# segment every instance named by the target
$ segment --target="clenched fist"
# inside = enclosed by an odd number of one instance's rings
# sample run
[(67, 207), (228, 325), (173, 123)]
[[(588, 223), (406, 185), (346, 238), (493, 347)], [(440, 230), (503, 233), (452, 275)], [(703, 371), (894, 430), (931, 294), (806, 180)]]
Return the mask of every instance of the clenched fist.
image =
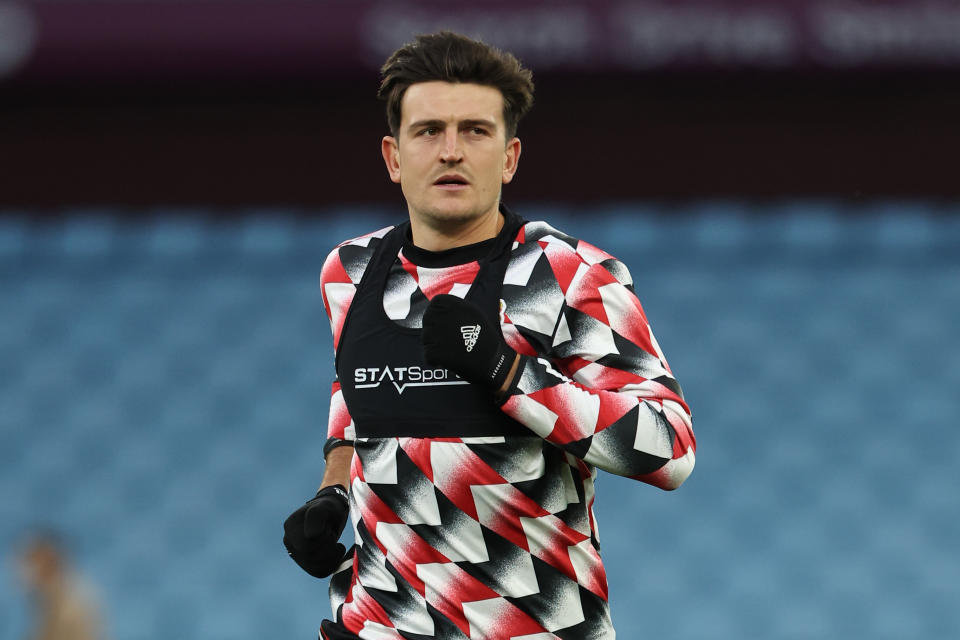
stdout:
[(337, 567), (345, 556), (346, 550), (344, 545), (338, 542), (345, 527), (349, 512), (349, 498), (343, 485), (332, 485), (319, 490), (315, 497), (291, 514), (284, 523), (284, 534), (283, 542), (290, 556), (301, 568), (314, 577), (321, 578), (329, 576)]

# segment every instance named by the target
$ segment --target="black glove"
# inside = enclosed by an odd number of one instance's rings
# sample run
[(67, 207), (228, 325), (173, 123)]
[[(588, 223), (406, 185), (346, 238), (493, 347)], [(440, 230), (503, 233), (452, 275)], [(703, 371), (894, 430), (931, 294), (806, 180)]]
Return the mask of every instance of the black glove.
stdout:
[(424, 314), (422, 337), (425, 358), (428, 363), (449, 369), (465, 380), (484, 386), (496, 391), (502, 387), (518, 354), (506, 344), (498, 324), (491, 322), (478, 307), (470, 302), (449, 294), (440, 294), (432, 299)]
[(314, 577), (321, 578), (329, 576), (337, 567), (344, 558), (346, 551), (345, 546), (338, 541), (345, 527), (349, 512), (349, 501), (345, 488), (341, 485), (332, 485), (319, 490), (315, 497), (291, 514), (284, 523), (284, 534), (283, 542), (290, 556), (301, 568)]

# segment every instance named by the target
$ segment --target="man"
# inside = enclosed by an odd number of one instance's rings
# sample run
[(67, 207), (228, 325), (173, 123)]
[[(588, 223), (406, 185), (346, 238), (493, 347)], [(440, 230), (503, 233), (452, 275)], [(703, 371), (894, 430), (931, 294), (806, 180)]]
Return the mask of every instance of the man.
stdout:
[(102, 637), (98, 608), (90, 590), (70, 569), (67, 557), (58, 539), (51, 534), (43, 532), (35, 535), (28, 540), (20, 555), (20, 572), (22, 581), (34, 600), (35, 612), (33, 628), (29, 637), (33, 640), (96, 640)]
[[(380, 96), (386, 100), (390, 134), (382, 139), (382, 154), (390, 179), (402, 186), (410, 221), (342, 243), (328, 257), (321, 275), (322, 296), (332, 325), (338, 379), (333, 389), (324, 475), (319, 493), (286, 520), (284, 541), (292, 558), (313, 576), (330, 576), (333, 619), (322, 622), (322, 639), (388, 638), (585, 639), (614, 637), (592, 503), (597, 468), (667, 489), (677, 488), (693, 469), (695, 444), (689, 410), (650, 329), (625, 266), (601, 250), (539, 222), (525, 222), (500, 203), (500, 188), (514, 178), (522, 151), (516, 125), (532, 104), (532, 77), (513, 56), (459, 35), (444, 32), (420, 37), (395, 52), (384, 65)], [(337, 542), (350, 514), (357, 544), (348, 552)]]

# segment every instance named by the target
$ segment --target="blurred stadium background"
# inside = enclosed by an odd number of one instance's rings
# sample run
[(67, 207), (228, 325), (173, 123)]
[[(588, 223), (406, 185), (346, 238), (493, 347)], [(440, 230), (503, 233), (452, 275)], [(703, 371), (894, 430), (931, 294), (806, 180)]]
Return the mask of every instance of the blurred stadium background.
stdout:
[(619, 256), (630, 268), (653, 327), (693, 407), (700, 451), (697, 470), (679, 493), (667, 494), (611, 476), (601, 478), (598, 511), (615, 615), (622, 639), (960, 638), (960, 516), (957, 504), (960, 450), (960, 170), (960, 6), (954, 2), (862, 1), (489, 2), (463, 9), (436, 2), (209, 0), (0, 0), (0, 569), (0, 639), (20, 640), (27, 630), (27, 603), (16, 582), (10, 553), (18, 538), (38, 523), (62, 530), (83, 572), (99, 588), (113, 639), (311, 638), (328, 610), (324, 585), (287, 560), (280, 540), (283, 517), (310, 495), (319, 479), (332, 365), (329, 333), (316, 283), (322, 261), (334, 243), (403, 218), (403, 201), (383, 172), (377, 149), (385, 125), (375, 94), (379, 61), (415, 33), (448, 26), (516, 51), (535, 70), (539, 102), (521, 128), (525, 162), (504, 198), (527, 218), (542, 218)]

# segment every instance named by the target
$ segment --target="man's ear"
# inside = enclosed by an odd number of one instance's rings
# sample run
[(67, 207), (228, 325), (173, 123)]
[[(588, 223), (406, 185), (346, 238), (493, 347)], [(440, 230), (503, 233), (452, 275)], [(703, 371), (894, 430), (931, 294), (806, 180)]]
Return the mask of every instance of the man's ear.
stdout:
[(394, 137), (390, 136), (384, 136), (382, 140), (382, 154), (384, 162), (391, 180), (395, 183), (400, 183), (400, 169), (398, 143)]
[(521, 151), (521, 143), (519, 138), (515, 137), (508, 141), (505, 150), (505, 160), (502, 178), (502, 183), (507, 184), (511, 182), (517, 170)]

